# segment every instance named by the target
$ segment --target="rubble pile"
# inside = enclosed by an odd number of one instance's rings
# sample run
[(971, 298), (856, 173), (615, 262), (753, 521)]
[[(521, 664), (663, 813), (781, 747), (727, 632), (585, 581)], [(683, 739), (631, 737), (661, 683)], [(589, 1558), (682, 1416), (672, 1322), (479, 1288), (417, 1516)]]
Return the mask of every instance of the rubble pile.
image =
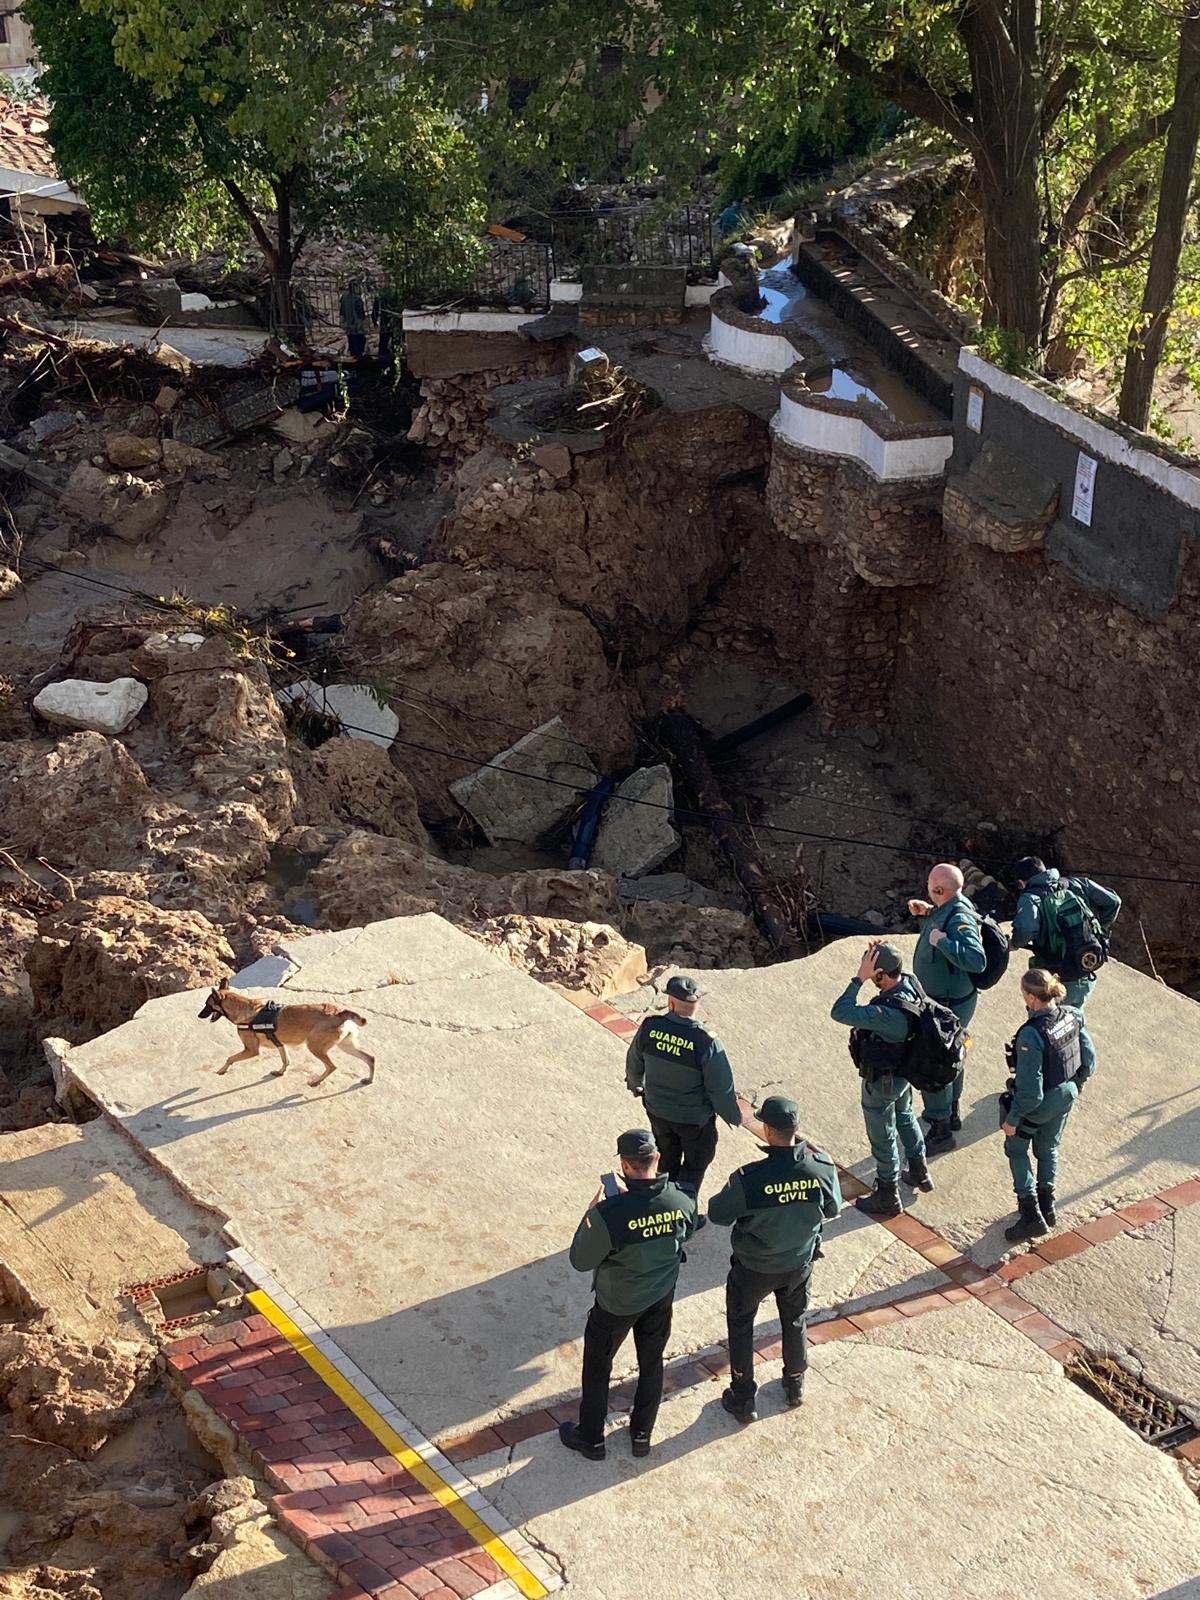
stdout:
[(3, 1306), (6, 1319), (0, 1330), (0, 1500), (5, 1506), (4, 1568), (0, 1592), (14, 1600), (153, 1600), (183, 1593), (195, 1573), (210, 1564), (217, 1549), (210, 1543), (212, 1515), (205, 1494), (226, 1494), (218, 1469), (195, 1445), (155, 1370), (153, 1348), (131, 1340), (94, 1340), (69, 1334), (55, 1319)]
[(415, 413), (408, 432), (409, 441), (421, 445), (432, 457), (448, 462), (470, 456), (482, 446), (487, 422), (493, 408), (492, 392), (495, 388), (541, 376), (553, 369), (559, 359), (556, 352), (531, 345), (529, 359), (484, 370), (445, 377), (425, 377), (421, 384), (421, 404)]

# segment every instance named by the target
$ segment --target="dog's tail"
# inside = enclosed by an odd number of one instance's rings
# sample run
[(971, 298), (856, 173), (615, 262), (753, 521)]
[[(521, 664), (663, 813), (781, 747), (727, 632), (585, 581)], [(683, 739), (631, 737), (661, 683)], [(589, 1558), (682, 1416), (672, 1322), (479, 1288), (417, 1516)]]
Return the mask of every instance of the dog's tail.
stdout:
[(363, 1027), (367, 1026), (367, 1018), (359, 1014), (349, 1010), (343, 1010), (340, 1015), (341, 1020), (353, 1022), (359, 1027)]

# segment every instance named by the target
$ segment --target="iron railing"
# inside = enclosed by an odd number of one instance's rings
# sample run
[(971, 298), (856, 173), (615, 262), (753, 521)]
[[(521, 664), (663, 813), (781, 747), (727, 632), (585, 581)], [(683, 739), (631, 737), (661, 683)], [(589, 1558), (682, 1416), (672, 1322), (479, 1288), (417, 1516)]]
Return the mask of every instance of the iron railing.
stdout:
[(626, 209), (606, 209), (561, 213), (549, 218), (555, 273), (586, 265), (615, 264), (670, 265), (701, 271), (712, 266), (719, 241), (719, 229), (710, 211), (689, 206), (675, 213), (637, 212)]

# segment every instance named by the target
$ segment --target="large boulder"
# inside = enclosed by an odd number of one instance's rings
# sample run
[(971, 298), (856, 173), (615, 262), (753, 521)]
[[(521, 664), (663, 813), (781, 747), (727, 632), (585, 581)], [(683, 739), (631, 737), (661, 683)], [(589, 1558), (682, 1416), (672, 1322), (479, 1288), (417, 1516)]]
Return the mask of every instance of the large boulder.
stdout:
[(418, 813), (415, 793), (407, 778), (391, 761), (385, 748), (344, 735), (326, 741), (313, 751), (294, 746), (289, 755), (297, 789), (296, 814), (306, 826), (341, 823), (405, 841), (419, 851), (429, 849), (429, 839)]
[(299, 700), (319, 715), (336, 719), (349, 737), (378, 745), (386, 749), (390, 747), (399, 729), (399, 719), (390, 707), (381, 703), (376, 695), (366, 686), (342, 683), (325, 685), (304, 679), (279, 691), (278, 699), (286, 705)]
[(137, 543), (152, 535), (165, 521), (169, 507), (168, 497), (161, 482), (148, 482), (128, 472), (106, 473), (85, 461), (76, 466), (62, 492), (59, 505), (63, 513), (91, 526), (101, 526), (126, 542)]
[(635, 695), (612, 673), (599, 633), (583, 613), (566, 608), (528, 579), (508, 569), (473, 571), (454, 565), (435, 564), (405, 575), (359, 600), (347, 614), (343, 653), (353, 668), (384, 688), (401, 724), (392, 757), (412, 780), (426, 821), (453, 820), (459, 813), (448, 791), (449, 784), (491, 758), (505, 737), (513, 738), (561, 714), (601, 771), (629, 760), (637, 742), (633, 722), (642, 709)]
[(493, 916), (513, 913), (615, 925), (622, 914), (614, 880), (598, 872), (541, 871), (517, 872), (495, 877), (435, 858), (400, 840), (356, 831), (338, 842), (307, 880), (326, 926), (341, 929), (393, 917), (434, 911), (463, 926), (473, 926)]
[(594, 922), (574, 922), (514, 913), (488, 919), (467, 931), (521, 970), (554, 988), (574, 1003), (586, 1006), (600, 998), (632, 991), (646, 975), (646, 951), (622, 936), (615, 928)]
[(678, 901), (640, 901), (628, 910), (620, 923), (625, 936), (642, 944), (652, 965), (703, 969), (752, 967), (768, 959), (769, 949), (750, 916), (736, 910), (694, 906)]
[(48, 747), (44, 742), (18, 741), (0, 744), (0, 837), (17, 855), (44, 856), (59, 868), (102, 866), (123, 860), (138, 849), (151, 795), (143, 772), (123, 744), (93, 732), (79, 732)]
[(41, 921), (37, 938), (25, 955), (36, 1010), (74, 1044), (121, 1025), (151, 998), (212, 983), (235, 970), (234, 953), (225, 938), (206, 918), (194, 911), (168, 911), (144, 902), (109, 895), (95, 899), (72, 901)]
[(105, 683), (73, 678), (60, 680), (47, 685), (34, 697), (33, 708), (49, 724), (80, 730), (88, 730), (113, 736), (120, 734), (130, 726), (146, 704), (149, 692), (144, 684), (131, 677), (121, 677)]

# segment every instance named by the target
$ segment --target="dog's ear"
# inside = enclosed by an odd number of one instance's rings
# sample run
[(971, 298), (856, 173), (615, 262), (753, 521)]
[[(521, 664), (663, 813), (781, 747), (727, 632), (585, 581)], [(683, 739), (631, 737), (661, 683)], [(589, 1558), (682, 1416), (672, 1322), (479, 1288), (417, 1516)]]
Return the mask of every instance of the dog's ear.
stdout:
[(229, 981), (227, 976), (221, 979), (218, 986), (218, 992), (223, 992), (227, 990), (229, 986)]

